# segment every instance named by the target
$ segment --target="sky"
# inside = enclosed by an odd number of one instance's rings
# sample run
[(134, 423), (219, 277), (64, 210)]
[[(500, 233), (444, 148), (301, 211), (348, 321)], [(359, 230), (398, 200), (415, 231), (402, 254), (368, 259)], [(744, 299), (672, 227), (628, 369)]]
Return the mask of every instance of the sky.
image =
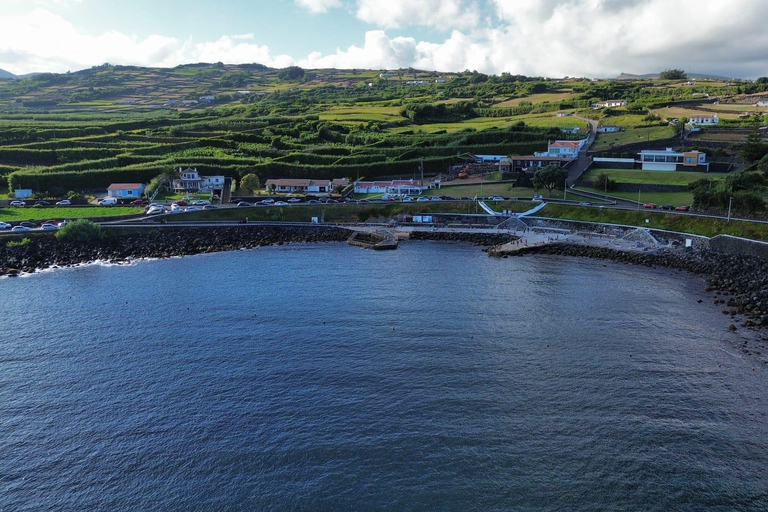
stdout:
[(622, 72), (641, 74), (676, 68), (690, 72), (745, 78), (768, 76), (768, 30), (764, 30), (768, 0), (216, 0), (3, 0), (0, 15), (0, 68), (15, 74), (75, 71), (106, 63), (126, 65), (169, 67), (194, 62), (259, 63), (278, 68), (295, 65), (306, 68), (393, 69), (410, 67), (444, 72), (470, 70), (491, 74), (508, 73), (550, 77), (613, 77)]

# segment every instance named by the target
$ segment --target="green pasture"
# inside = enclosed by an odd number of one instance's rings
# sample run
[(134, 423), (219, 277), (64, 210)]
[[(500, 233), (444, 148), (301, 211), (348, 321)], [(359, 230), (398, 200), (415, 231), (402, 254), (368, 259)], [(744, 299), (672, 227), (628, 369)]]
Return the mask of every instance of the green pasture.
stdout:
[(0, 221), (11, 222), (16, 222), (30, 220), (38, 221), (49, 220), (59, 220), (85, 218), (108, 218), (141, 214), (144, 208), (129, 206), (89, 207), (68, 206), (66, 207), (46, 207), (0, 208)]
[(704, 178), (721, 180), (725, 178), (726, 174), (682, 171), (659, 171), (624, 169), (606, 169), (594, 168), (583, 175), (583, 179), (588, 180), (594, 180), (599, 174), (607, 174), (609, 178), (614, 180), (618, 183), (645, 184), (669, 185), (674, 186), (686, 186), (690, 183)]
[[(768, 240), (768, 224), (731, 220), (729, 224), (726, 220), (688, 215), (671, 212), (644, 210), (620, 210), (576, 207), (549, 203), (538, 215), (543, 217), (616, 224), (647, 227), (712, 237), (721, 234), (725, 234), (759, 240)], [(645, 219), (649, 221), (646, 225)]]
[(319, 114), (320, 120), (334, 121), (339, 122), (354, 122), (363, 123), (371, 121), (384, 122), (399, 122), (405, 119), (400, 115), (401, 107), (397, 106), (373, 106), (365, 104), (351, 106), (334, 106), (327, 109)]
[[(611, 147), (640, 142), (669, 138), (674, 136), (674, 129), (670, 126), (654, 126), (645, 128), (632, 128), (614, 133), (599, 133), (590, 149), (593, 151), (610, 151)], [(608, 118), (607, 124), (611, 124), (614, 118)]]
[[(639, 196), (637, 192), (617, 192), (619, 191), (608, 192), (608, 195), (619, 198), (634, 201), (639, 201), (642, 203), (654, 203), (658, 205), (671, 204), (676, 206), (687, 205), (691, 205), (693, 201), (693, 197), (692, 193), (686, 191), (680, 192), (644, 192), (641, 188)], [(602, 194), (604, 193), (603, 190), (587, 187), (579, 187), (580, 190)]]
[(534, 105), (546, 102), (552, 103), (570, 100), (579, 96), (579, 93), (565, 92), (549, 92), (547, 93), (543, 93), (513, 98), (494, 104), (495, 107), (517, 107), (523, 102), (529, 102)]

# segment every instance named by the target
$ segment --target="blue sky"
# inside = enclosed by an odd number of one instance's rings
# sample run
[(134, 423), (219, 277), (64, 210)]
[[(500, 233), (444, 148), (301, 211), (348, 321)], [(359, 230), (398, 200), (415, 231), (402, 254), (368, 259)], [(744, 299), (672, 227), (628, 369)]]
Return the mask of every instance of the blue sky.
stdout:
[(765, 0), (222, 0), (4, 0), (0, 18), (0, 68), (18, 74), (38, 71), (69, 72), (105, 63), (168, 67), (191, 62), (261, 63), (276, 67), (288, 66), (386, 69), (405, 67), (451, 71), (469, 69), (489, 73), (506, 72), (545, 76), (614, 76), (621, 72), (645, 73), (670, 68), (748, 78), (768, 75), (768, 31), (764, 30)]

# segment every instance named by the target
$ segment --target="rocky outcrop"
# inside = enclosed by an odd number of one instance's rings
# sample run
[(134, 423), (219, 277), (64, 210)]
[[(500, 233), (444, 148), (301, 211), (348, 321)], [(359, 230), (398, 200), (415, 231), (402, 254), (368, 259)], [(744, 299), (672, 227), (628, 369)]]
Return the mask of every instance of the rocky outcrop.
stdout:
[(267, 245), (304, 242), (310, 243), (331, 241), (336, 242), (346, 241), (350, 234), (348, 230), (336, 227), (316, 226), (250, 226), (244, 227), (188, 228), (164, 227), (160, 229), (144, 229), (111, 236), (101, 240), (84, 243), (63, 242), (51, 237), (33, 237), (28, 244), (10, 248), (5, 244), (0, 245), (0, 275), (14, 275), (20, 272), (28, 272), (56, 266), (67, 266), (99, 260), (117, 262), (135, 258), (161, 258), (251, 248)]

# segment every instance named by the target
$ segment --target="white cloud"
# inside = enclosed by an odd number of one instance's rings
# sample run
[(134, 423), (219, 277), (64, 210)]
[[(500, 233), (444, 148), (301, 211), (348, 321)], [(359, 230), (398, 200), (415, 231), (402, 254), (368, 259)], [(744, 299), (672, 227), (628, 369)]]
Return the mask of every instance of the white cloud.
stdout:
[[(191, 62), (260, 63), (277, 68), (295, 64), (307, 67), (368, 68), (375, 69), (409, 67), (447, 71), (476, 70), (487, 73), (505, 72), (546, 76), (614, 76), (622, 71), (640, 73), (651, 72), (673, 67), (692, 72), (707, 72), (732, 76), (753, 77), (768, 75), (768, 32), (762, 28), (763, 0), (544, 0), (356, 0), (354, 15), (382, 27), (429, 26), (433, 33), (449, 34), (437, 40), (427, 41), (404, 35), (393, 37), (380, 29), (366, 31), (362, 46), (351, 44), (332, 53), (308, 52), (305, 56), (273, 55), (269, 47), (252, 34), (224, 35), (213, 41), (182, 40), (161, 35), (140, 38), (109, 30), (94, 36), (81, 31), (66, 19), (41, 8), (24, 15), (0, 14), (0, 68), (19, 74), (37, 71), (63, 72), (105, 63), (168, 67)], [(330, 8), (338, 0), (313, 2)], [(342, 9), (333, 15), (351, 15)]]
[(479, 15), (476, 3), (468, 4), (467, 0), (357, 0), (357, 6), (356, 15), (358, 19), (377, 26), (387, 28), (397, 28), (420, 25), (441, 28), (470, 28), (476, 26), (479, 21)]
[(341, 7), (341, 3), (340, 0), (295, 0), (296, 4), (312, 13), (324, 13), (333, 8)]

